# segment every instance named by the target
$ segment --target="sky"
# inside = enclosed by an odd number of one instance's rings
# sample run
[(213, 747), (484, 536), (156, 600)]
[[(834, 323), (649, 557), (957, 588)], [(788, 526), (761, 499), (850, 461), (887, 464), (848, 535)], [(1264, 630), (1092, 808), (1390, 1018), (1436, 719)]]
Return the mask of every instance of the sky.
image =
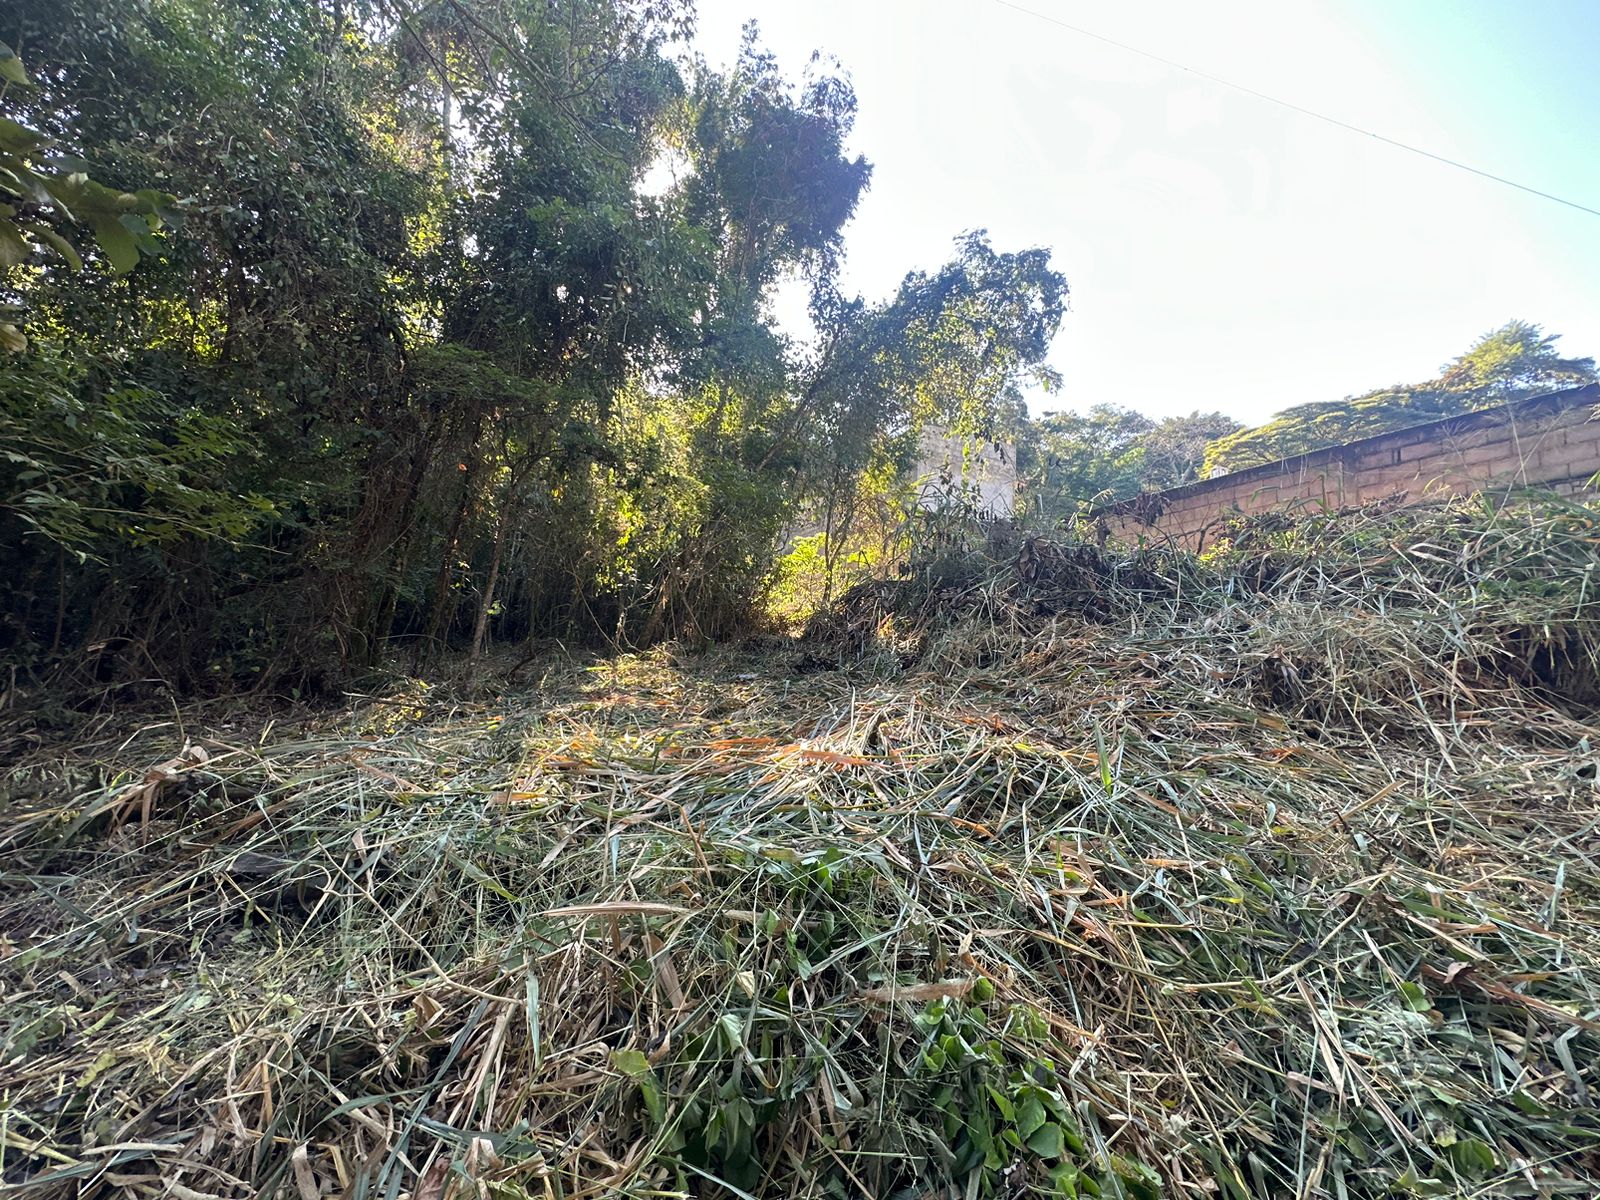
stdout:
[[(861, 107), (850, 147), (875, 163), (872, 184), (846, 234), (846, 284), (871, 299), (886, 298), (908, 270), (937, 268), (962, 230), (985, 227), (999, 250), (1045, 245), (1072, 288), (1071, 307), (1051, 354), (1064, 388), (1031, 401), (1036, 413), (1113, 402), (1157, 417), (1216, 409), (1253, 424), (1286, 407), (1429, 378), (1482, 333), (1515, 318), (1541, 323), (1566, 353), (1600, 355), (1600, 220), (1222, 86), (1050, 23), (1051, 18), (1600, 210), (1599, 0), (1115, 0), (1016, 0), (1034, 16), (996, 0), (699, 0), (697, 50), (717, 65), (731, 61), (748, 18), (790, 74), (799, 74), (815, 49), (836, 56), (854, 81)], [(798, 325), (800, 308), (790, 296), (779, 307)]]

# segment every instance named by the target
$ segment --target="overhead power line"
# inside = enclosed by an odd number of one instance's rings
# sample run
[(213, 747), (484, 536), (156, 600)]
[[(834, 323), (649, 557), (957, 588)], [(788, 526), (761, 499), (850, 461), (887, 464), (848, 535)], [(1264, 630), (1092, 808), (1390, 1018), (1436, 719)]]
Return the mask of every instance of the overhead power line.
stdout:
[(1000, 6), (1127, 52), (1345, 130), (1366, 136), (1437, 162), (1594, 216), (1600, 216), (1600, 210), (1405, 142), (1151, 52), (1008, 0), (993, 0)]

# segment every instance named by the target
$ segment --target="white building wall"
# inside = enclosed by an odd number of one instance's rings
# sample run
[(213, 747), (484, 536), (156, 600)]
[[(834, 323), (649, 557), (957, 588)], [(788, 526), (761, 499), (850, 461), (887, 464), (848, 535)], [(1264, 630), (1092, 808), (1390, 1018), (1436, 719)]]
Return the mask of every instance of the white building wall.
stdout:
[(928, 429), (920, 438), (916, 477), (919, 501), (925, 509), (971, 496), (975, 488), (977, 504), (987, 514), (997, 517), (1010, 517), (1015, 511), (1017, 485), (1014, 446), (1009, 443), (984, 442), (950, 435), (942, 429)]

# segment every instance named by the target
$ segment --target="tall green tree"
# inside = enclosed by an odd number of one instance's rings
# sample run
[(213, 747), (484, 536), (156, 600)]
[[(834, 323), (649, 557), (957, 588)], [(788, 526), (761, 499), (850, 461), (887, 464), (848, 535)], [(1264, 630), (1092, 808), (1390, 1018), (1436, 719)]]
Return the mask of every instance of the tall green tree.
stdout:
[(125, 273), (155, 246), (153, 235), (173, 213), (167, 206), (173, 198), (149, 187), (131, 191), (113, 189), (94, 179), (47, 134), (8, 115), (28, 108), (35, 119), (52, 114), (47, 97), (43, 104), (31, 96), (37, 86), (20, 57), (10, 46), (0, 41), (0, 319), (0, 352), (19, 353), (28, 343), (19, 325), (31, 267), (38, 258), (55, 259), (75, 271), (83, 269), (80, 232), (91, 234), (96, 251), (116, 273)]
[(1155, 420), (1116, 405), (1100, 404), (1083, 413), (1051, 413), (1037, 419), (1019, 421), (1015, 433), (1022, 507), (1028, 519), (1048, 522), (1071, 515), (1085, 504), (1179, 485), (1196, 479), (1209, 443), (1240, 429), (1240, 424), (1222, 413), (1195, 413)]
[[(870, 164), (848, 148), (857, 102), (846, 75), (823, 59), (788, 79), (750, 29), (738, 60), (723, 72), (687, 54), (692, 9), (676, 0), (491, 0), (471, 5), (425, 0), (18, 0), (0, 36), (29, 49), (29, 87), (5, 92), (6, 112), (41, 139), (17, 150), (43, 179), (40, 145), (69, 151), (110, 194), (136, 197), (117, 227), (148, 218), (136, 188), (157, 187), (181, 199), (182, 220), (125, 275), (72, 273), (31, 210), (2, 214), (36, 239), (14, 253), (5, 299), (27, 304), (32, 343), (0, 381), (0, 420), (10, 451), (0, 466), (0, 652), (29, 667), (50, 663), (112, 679), (160, 677), (180, 686), (324, 686), (402, 646), (422, 661), (452, 648), (480, 655), (496, 640), (548, 633), (614, 644), (735, 632), (753, 619), (786, 531), (805, 508), (846, 496), (934, 420), (978, 432), (1015, 407), (1018, 382), (1039, 372), (1066, 293), (1042, 250), (1008, 254), (968, 236), (944, 269), (912, 273), (894, 298), (876, 305), (838, 292), (844, 229), (870, 179)], [(776, 287), (795, 278), (809, 285), (822, 337), (797, 346), (772, 314)]]
[(938, 272), (911, 272), (889, 302), (874, 306), (826, 292), (818, 295), (812, 313), (825, 334), (790, 423), (806, 434), (803, 496), (823, 527), (828, 580), (833, 579), (833, 556), (849, 545), (867, 479), (912, 466), (922, 432), (931, 427), (975, 440), (1000, 438), (1023, 407), (1021, 388), (1026, 383), (1053, 388), (1058, 379), (1044, 359), (1064, 313), (1069, 288), (1043, 249), (997, 252), (982, 230), (958, 238), (955, 258)]
[(1145, 457), (1142, 441), (1155, 427), (1154, 421), (1132, 410), (1102, 403), (1081, 414), (1068, 412), (1049, 413), (1025, 428), (1019, 455), (1023, 495), (1034, 516), (1049, 517), (1073, 510), (1078, 503), (1139, 492)]
[(1159, 490), (1192, 482), (1199, 478), (1207, 449), (1212, 442), (1235, 433), (1244, 427), (1242, 423), (1220, 412), (1196, 412), (1162, 419), (1138, 439), (1143, 455), (1139, 484), (1143, 490)]

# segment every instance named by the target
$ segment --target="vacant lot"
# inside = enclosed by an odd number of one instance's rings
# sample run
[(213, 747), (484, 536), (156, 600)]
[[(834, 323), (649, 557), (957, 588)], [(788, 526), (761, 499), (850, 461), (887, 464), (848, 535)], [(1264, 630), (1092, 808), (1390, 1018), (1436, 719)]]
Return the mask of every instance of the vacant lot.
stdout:
[(995, 563), (971, 554), (848, 598), (825, 640), (583, 661), (557, 651), (472, 686), (398, 681), (337, 711), (157, 710), (81, 721), (70, 747), (31, 744), (4, 821), (2, 1166), (24, 1195), (562, 1196), (712, 1194), (831, 1196), (1059, 1194), (1149, 1196), (1593, 1195), (1600, 1172), (1600, 884), (1593, 716), (1585, 706), (1595, 625), (1589, 509), (1493, 515), (1459, 508), (1258, 533), (1224, 563), (1035, 542)]

